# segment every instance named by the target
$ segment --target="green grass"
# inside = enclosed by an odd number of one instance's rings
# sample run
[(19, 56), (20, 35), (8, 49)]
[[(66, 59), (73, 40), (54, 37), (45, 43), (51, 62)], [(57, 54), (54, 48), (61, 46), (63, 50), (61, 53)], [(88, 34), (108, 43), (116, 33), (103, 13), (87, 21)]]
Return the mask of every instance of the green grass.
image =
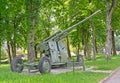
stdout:
[(9, 68), (7, 67), (9, 66), (1, 66), (0, 69), (0, 83), (96, 83), (98, 82), (107, 75), (109, 74), (101, 73), (85, 72), (81, 72), (75, 71), (77, 72), (71, 72), (60, 74), (55, 75), (51, 74), (42, 75), (40, 74), (35, 75), (31, 74), (23, 74), (10, 72)]
[(97, 68), (95, 69), (100, 70), (114, 70), (118, 67), (120, 66), (120, 55), (114, 56), (112, 56), (111, 60), (107, 61), (105, 60), (105, 56), (103, 55), (99, 55), (98, 57), (97, 55), (97, 60), (95, 61), (86, 61), (85, 63), (87, 67), (92, 66), (96, 66)]
[[(47, 74), (43, 75), (39, 74), (35, 75), (37, 74), (29, 74), (15, 73), (11, 72), (10, 69), (9, 65), (0, 65), (0, 83), (97, 83), (108, 75), (110, 74), (108, 73), (98, 73), (85, 71), (85, 72), (76, 71), (74, 72), (70, 72), (59, 74), (55, 75), (57, 74)], [(97, 69), (102, 70), (113, 70), (120, 66), (119, 60), (120, 62), (120, 56), (113, 56), (112, 59), (107, 62), (104, 58), (104, 56), (103, 55), (99, 55), (98, 57), (97, 55), (97, 60), (95, 61), (85, 61), (86, 66), (88, 67), (93, 66), (97, 66)]]

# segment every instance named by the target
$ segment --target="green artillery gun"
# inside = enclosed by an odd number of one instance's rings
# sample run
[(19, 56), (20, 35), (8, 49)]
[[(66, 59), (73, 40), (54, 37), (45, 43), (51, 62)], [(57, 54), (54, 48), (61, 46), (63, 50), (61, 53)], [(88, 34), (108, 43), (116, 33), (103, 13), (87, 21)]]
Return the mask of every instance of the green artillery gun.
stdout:
[(34, 65), (28, 64), (23, 64), (23, 60), (22, 59), (18, 57), (13, 59), (11, 65), (12, 72), (13, 71), (18, 72), (22, 72), (23, 68), (25, 65), (29, 67), (30, 69), (32, 65), (33, 66), (36, 66), (37, 69), (39, 69), (40, 73), (46, 73), (50, 72), (52, 66), (62, 66), (60, 65), (71, 66), (69, 65), (73, 64), (73, 65), (78, 64), (79, 66), (83, 66), (83, 70), (85, 70), (84, 61), (82, 57), (80, 55), (79, 57), (80, 61), (76, 62), (73, 63), (73, 61), (70, 61), (69, 56), (68, 58), (68, 53), (64, 44), (61, 39), (65, 38), (70, 32), (71, 31), (77, 27), (79, 25), (84, 22), (88, 20), (97, 14), (100, 13), (100, 10), (97, 11), (88, 17), (84, 19), (76, 24), (66, 29), (67, 30), (57, 32), (49, 37), (45, 39), (39, 44), (37, 46), (37, 50), (42, 52), (45, 55), (41, 57), (43, 58), (40, 58), (40, 60), (38, 64), (32, 64)]

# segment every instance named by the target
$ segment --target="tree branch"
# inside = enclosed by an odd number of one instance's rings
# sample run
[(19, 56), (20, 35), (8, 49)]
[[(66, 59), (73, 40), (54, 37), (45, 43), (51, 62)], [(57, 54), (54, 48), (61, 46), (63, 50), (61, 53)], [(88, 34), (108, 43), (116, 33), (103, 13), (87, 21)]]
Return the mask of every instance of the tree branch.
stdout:
[(116, 5), (118, 0), (112, 0), (112, 4), (110, 10), (109, 9), (110, 13), (109, 11), (109, 17), (111, 17)]

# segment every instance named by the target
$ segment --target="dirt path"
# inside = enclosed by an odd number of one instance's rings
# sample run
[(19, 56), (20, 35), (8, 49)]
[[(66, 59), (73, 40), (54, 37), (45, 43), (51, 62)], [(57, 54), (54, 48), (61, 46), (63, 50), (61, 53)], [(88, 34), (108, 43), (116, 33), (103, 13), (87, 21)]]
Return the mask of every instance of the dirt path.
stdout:
[[(57, 68), (51, 69), (51, 74), (57, 74), (64, 73), (72, 71), (76, 70), (80, 71), (84, 71), (82, 69), (82, 67), (75, 67), (74, 70), (73, 69), (73, 67), (68, 67), (70, 68)], [(87, 67), (85, 71), (96, 72), (110, 73), (113, 71), (109, 70), (92, 70), (97, 67), (94, 66), (92, 66), (88, 68)], [(22, 73), (28, 74), (26, 73), (30, 74), (39, 74), (41, 73), (37, 70), (31, 70), (30, 73), (28, 71), (28, 69), (24, 69)]]
[[(70, 68), (57, 68), (51, 69), (51, 74), (57, 74), (69, 72), (74, 70), (73, 69), (73, 67), (68, 67)], [(28, 69), (24, 69), (22, 73), (27, 74), (40, 74), (40, 73), (37, 69), (35, 70), (31, 70), (29, 73)], [(75, 67), (74, 69), (76, 70), (80, 70), (83, 71), (81, 69), (83, 68), (79, 67)]]
[(88, 68), (86, 68), (86, 71), (94, 72), (98, 72), (107, 73), (112, 73), (112, 70), (94, 70), (94, 68), (98, 68), (96, 66), (92, 66)]
[(120, 67), (118, 68), (114, 71), (107, 77), (100, 82), (98, 83), (120, 83)]

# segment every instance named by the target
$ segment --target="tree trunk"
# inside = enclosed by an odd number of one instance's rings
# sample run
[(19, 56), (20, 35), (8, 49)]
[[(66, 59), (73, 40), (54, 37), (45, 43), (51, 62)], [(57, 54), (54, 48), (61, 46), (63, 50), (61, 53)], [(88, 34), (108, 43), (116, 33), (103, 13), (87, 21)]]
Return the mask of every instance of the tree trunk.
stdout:
[(105, 48), (106, 54), (106, 59), (109, 60), (111, 56), (112, 50), (112, 31), (111, 22), (112, 14), (116, 5), (117, 1), (118, 0), (112, 0), (112, 4), (110, 7), (110, 1), (108, 0), (106, 0), (106, 26), (107, 34), (106, 41), (107, 39), (106, 44), (106, 50)]
[(116, 49), (115, 44), (114, 31), (112, 31), (112, 54), (115, 55), (116, 55)]
[(1, 58), (2, 52), (1, 54), (2, 50), (1, 48), (2, 48), (1, 42), (0, 40), (0, 66), (1, 64)]
[[(109, 16), (109, 12), (108, 8), (109, 9), (107, 5), (107, 10), (106, 19), (106, 25), (107, 33), (107, 37), (106, 48), (105, 52), (106, 50), (106, 59), (109, 60), (111, 56), (111, 55), (112, 51), (111, 53), (112, 47), (112, 36), (111, 38), (112, 33), (111, 22), (111, 18)], [(107, 3), (108, 5), (108, 2)]]
[[(1, 50), (2, 47), (2, 41), (1, 43), (2, 39), (0, 39), (0, 63), (1, 65), (1, 61), (2, 49)], [(2, 20), (1, 16), (1, 12), (0, 15), (0, 22)], [(1, 28), (1, 24), (0, 26)]]
[(69, 37), (68, 36), (66, 37), (67, 41), (67, 50), (69, 58), (71, 58), (70, 47), (69, 41)]
[(16, 57), (16, 46), (14, 42), (11, 42), (10, 46), (11, 44), (11, 53), (13, 58)]
[[(95, 27), (93, 21), (92, 23), (92, 19), (90, 23), (91, 28), (91, 32), (92, 42), (92, 60), (96, 60), (96, 48), (95, 35), (94, 29)], [(91, 3), (91, 0), (89, 0), (89, 3)], [(92, 11), (90, 10), (91, 15), (92, 13)]]
[(91, 31), (92, 41), (92, 60), (96, 60), (96, 51), (95, 38), (94, 30), (94, 26), (93, 22), (90, 23), (91, 27)]
[(87, 49), (86, 40), (85, 29), (82, 28), (82, 42), (84, 53), (84, 58), (87, 59)]
[(87, 33), (85, 29), (82, 29), (82, 43), (83, 41), (82, 45), (83, 43), (84, 56), (85, 59), (89, 59), (90, 61), (91, 58), (90, 53), (89, 55), (88, 44), (88, 38)]
[(11, 38), (11, 44), (12, 56), (13, 58), (16, 57), (16, 34), (17, 24), (16, 17), (14, 17), (14, 30), (13, 35), (14, 35), (12, 40)]
[(29, 30), (32, 32), (28, 34), (28, 63), (34, 63), (35, 61), (35, 54), (34, 41), (34, 30)]
[(37, 18), (39, 17), (36, 17), (40, 14), (38, 14), (39, 10), (39, 6), (40, 6), (39, 0), (27, 0), (27, 7), (28, 21), (28, 31), (29, 29), (28, 36), (28, 63), (34, 63), (35, 61), (36, 56), (35, 55), (34, 41), (35, 29), (36, 31), (35, 27), (36, 29), (37, 22)]
[(8, 54), (9, 62), (10, 64), (11, 62), (11, 57), (10, 46), (9, 41), (7, 41), (7, 49), (6, 50)]
[(86, 50), (87, 54), (87, 60), (91, 60), (91, 51), (88, 46), (88, 43), (87, 46), (87, 52)]
[(37, 43), (34, 47), (35, 51), (35, 56), (37, 59), (37, 48), (36, 50)]
[(96, 53), (98, 53), (97, 45), (96, 41), (96, 37), (95, 39), (95, 43)]
[(85, 45), (83, 46), (84, 54), (84, 58), (87, 59), (87, 46)]
[(79, 57), (80, 45), (79, 43), (77, 46), (77, 57)]

